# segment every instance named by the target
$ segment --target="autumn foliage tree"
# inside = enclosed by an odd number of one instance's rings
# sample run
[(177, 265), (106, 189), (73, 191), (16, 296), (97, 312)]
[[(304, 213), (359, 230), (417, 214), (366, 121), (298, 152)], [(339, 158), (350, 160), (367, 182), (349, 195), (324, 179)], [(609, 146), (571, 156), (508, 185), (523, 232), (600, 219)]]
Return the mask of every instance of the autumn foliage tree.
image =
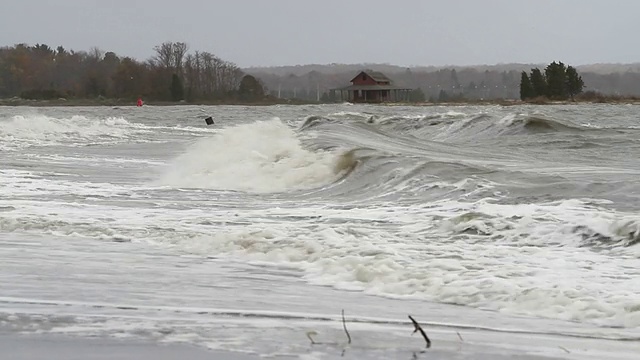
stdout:
[(61, 97), (72, 98), (92, 98), (101, 97), (131, 101), (140, 96), (146, 100), (167, 101), (175, 101), (185, 99), (192, 101), (220, 101), (235, 98), (243, 73), (234, 63), (223, 60), (210, 53), (196, 51), (189, 55), (187, 43), (177, 42), (167, 42), (154, 47), (156, 55), (144, 63), (129, 57), (122, 57), (112, 52), (104, 52), (97, 48), (77, 52), (60, 46), (55, 49), (43, 44), (31, 46), (24, 44), (0, 48), (0, 98), (5, 98), (21, 96), (36, 99), (45, 99)]

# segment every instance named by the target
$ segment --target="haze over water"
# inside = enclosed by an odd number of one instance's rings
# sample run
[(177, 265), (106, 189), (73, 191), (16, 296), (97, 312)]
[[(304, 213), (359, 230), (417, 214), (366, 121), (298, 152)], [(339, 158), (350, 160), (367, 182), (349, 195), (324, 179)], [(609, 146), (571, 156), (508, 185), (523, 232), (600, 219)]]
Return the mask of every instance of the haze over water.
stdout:
[[(434, 342), (434, 350), (466, 358), (485, 351), (497, 357), (524, 354), (566, 358), (634, 358), (640, 333), (640, 131), (636, 105), (429, 107), (343, 105), (245, 107), (239, 106), (0, 108), (0, 290), (0, 328), (10, 332), (51, 333), (189, 343), (214, 349), (332, 359), (343, 350), (344, 334), (338, 317), (344, 308), (354, 340), (351, 351), (371, 357), (407, 359), (424, 347), (407, 322), (407, 313), (421, 320)], [(337, 344), (311, 348), (304, 333), (316, 330), (316, 340)], [(213, 114), (216, 125), (206, 127), (203, 118)]]

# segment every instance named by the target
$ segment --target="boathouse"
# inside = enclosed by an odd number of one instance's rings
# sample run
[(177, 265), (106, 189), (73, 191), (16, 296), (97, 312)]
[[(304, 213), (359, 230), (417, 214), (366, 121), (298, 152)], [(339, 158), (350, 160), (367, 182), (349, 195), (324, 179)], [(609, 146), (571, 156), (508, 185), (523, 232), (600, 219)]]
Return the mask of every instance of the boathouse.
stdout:
[(395, 86), (391, 82), (389, 78), (380, 72), (368, 70), (362, 71), (351, 80), (351, 85), (341, 88), (333, 89), (335, 97), (341, 101), (346, 101), (356, 103), (370, 103), (393, 102), (407, 101), (408, 100), (411, 89)]

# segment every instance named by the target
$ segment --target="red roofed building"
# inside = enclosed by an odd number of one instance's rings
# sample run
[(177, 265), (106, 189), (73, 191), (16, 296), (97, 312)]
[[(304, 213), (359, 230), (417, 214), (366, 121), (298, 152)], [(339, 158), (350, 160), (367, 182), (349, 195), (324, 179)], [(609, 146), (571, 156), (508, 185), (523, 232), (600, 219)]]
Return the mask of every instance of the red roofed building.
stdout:
[(361, 72), (350, 81), (353, 84), (342, 88), (335, 89), (333, 90), (340, 93), (340, 100), (349, 102), (360, 103), (364, 102), (373, 103), (404, 101), (408, 100), (408, 96), (411, 89), (395, 86), (391, 84), (391, 80), (386, 76), (380, 72), (366, 70)]

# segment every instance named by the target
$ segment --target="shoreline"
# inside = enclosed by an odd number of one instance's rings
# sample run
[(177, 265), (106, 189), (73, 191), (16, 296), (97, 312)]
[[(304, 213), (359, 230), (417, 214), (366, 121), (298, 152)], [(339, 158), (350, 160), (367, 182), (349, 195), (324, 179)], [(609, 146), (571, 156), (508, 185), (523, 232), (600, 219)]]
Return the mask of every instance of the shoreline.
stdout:
[[(213, 359), (236, 360), (257, 360), (267, 358), (277, 360), (310, 359), (316, 360), (341, 358), (347, 360), (369, 359), (374, 360), (406, 359), (435, 360), (457, 359), (464, 360), (556, 360), (613, 358), (623, 360), (634, 358), (638, 347), (633, 342), (598, 339), (594, 344), (594, 339), (585, 338), (559, 337), (549, 334), (545, 335), (508, 333), (508, 338), (500, 338), (500, 334), (482, 331), (464, 333), (466, 337), (447, 335), (435, 329), (429, 329), (435, 344), (430, 348), (425, 348), (420, 339), (412, 338), (414, 345), (404, 347), (405, 341), (400, 341), (397, 347), (377, 347), (371, 342), (383, 335), (379, 330), (364, 336), (360, 330), (353, 344), (338, 342), (319, 342), (295, 349), (287, 348), (287, 342), (302, 340), (295, 337), (288, 340), (277, 340), (280, 344), (275, 352), (254, 347), (246, 352), (241, 349), (213, 349), (186, 342), (164, 342), (159, 340), (102, 336), (86, 336), (62, 333), (46, 333), (12, 332), (6, 329), (0, 329), (0, 349), (4, 358), (15, 360), (49, 360), (53, 359), (76, 360), (208, 360)], [(386, 329), (390, 334), (394, 334), (393, 329)]]
[[(496, 99), (496, 100), (460, 101), (448, 102), (423, 102), (407, 103), (403, 102), (371, 103), (351, 103), (359, 105), (396, 106), (414, 106), (419, 107), (442, 106), (502, 106), (535, 105), (539, 106), (552, 105), (572, 105), (576, 106), (583, 105), (605, 104), (620, 105), (640, 105), (640, 99), (634, 98), (622, 98), (620, 99), (561, 101), (529, 101)], [(116, 99), (81, 99), (33, 100), (10, 98), (12, 99), (0, 99), (0, 106), (17, 107), (94, 107), (102, 106), (109, 107), (136, 107), (135, 101), (127, 101)], [(149, 101), (144, 105), (153, 106), (262, 106), (285, 105), (340, 105), (344, 103), (323, 103), (292, 100), (290, 101), (274, 101), (252, 102), (248, 103), (228, 101), (210, 102), (175, 102)]]

